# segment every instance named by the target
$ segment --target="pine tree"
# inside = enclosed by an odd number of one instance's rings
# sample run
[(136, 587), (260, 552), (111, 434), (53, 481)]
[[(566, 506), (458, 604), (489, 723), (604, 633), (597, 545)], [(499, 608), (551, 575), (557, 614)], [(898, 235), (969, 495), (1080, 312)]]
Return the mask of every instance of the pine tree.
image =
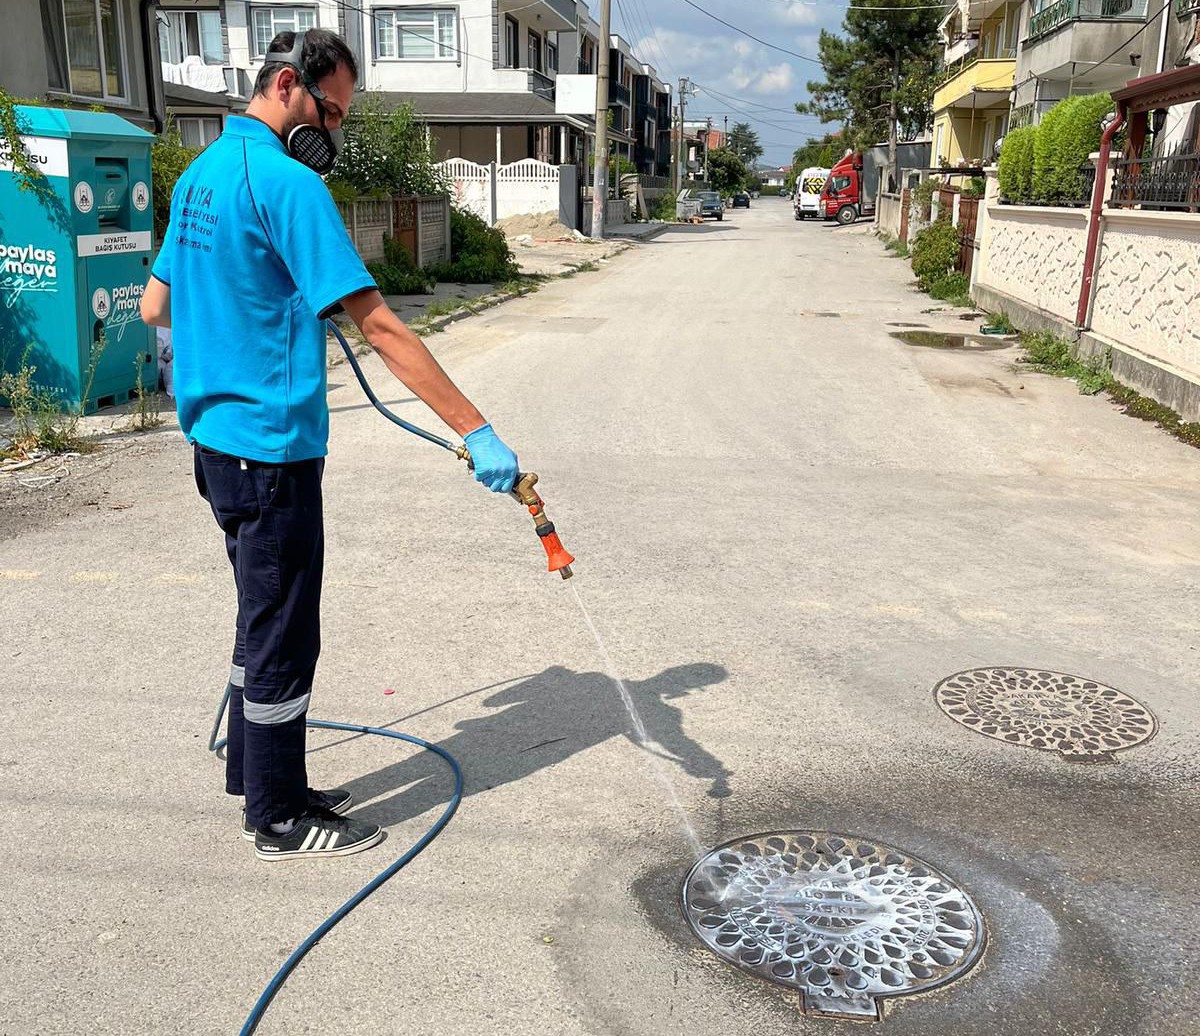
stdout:
[(796, 103), (797, 112), (817, 115), (823, 122), (838, 121), (844, 122), (848, 144), (860, 150), (885, 139), (889, 146), (889, 175), (895, 176), (897, 139), (911, 139), (928, 128), (932, 114), (932, 101), (941, 46), (937, 30), (942, 11), (929, 8), (925, 0), (888, 0), (892, 9), (849, 10), (843, 23), (844, 37), (821, 31), (818, 54), (827, 80), (807, 84), (811, 101)]

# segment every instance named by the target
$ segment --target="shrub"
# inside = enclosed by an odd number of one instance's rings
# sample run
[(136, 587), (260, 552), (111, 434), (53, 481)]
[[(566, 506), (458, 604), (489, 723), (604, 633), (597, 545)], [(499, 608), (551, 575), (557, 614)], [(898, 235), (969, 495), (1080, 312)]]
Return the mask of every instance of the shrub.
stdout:
[(930, 219), (932, 207), (932, 200), (938, 186), (938, 182), (931, 178), (927, 177), (919, 181), (910, 196), (913, 204), (917, 206), (920, 217), (924, 222)]
[(971, 307), (969, 278), (964, 274), (957, 272), (950, 272), (943, 275), (932, 283), (929, 289), (930, 296), (935, 299), (948, 302), (953, 305), (964, 307)]
[(932, 285), (949, 273), (958, 258), (960, 247), (959, 233), (947, 218), (940, 218), (916, 235), (912, 248), (912, 267), (922, 290), (929, 291)]
[(173, 190), (178, 179), (202, 149), (188, 147), (183, 144), (180, 135), (172, 122), (168, 122), (162, 134), (156, 138), (151, 147), (151, 162), (154, 232), (155, 239), (161, 241), (165, 236), (170, 220), (170, 208)]
[(1031, 200), (1032, 192), (1034, 149), (1034, 140), (1037, 132), (1036, 127), (1026, 126), (1011, 131), (1004, 137), (998, 164), (998, 182), (1001, 196), (1010, 202), (1017, 204), (1025, 204)]
[(676, 195), (674, 190), (667, 190), (662, 193), (656, 201), (649, 205), (649, 218), (672, 223), (676, 218)]
[(401, 243), (388, 235), (384, 239), (384, 260), (365, 264), (383, 295), (423, 294), (431, 290), (433, 279), (427, 272), (419, 268), (411, 254)]
[(1034, 199), (1041, 203), (1054, 204), (1079, 201), (1083, 192), (1083, 178), (1080, 171), (1087, 161), (1089, 154), (1097, 149), (1101, 134), (1100, 121), (1112, 107), (1111, 97), (1106, 93), (1072, 97), (1059, 102), (1044, 115), (1036, 131), (1034, 142), (1032, 192)]
[(394, 194), (423, 195), (445, 193), (449, 183), (443, 172), (435, 167), (432, 138), (426, 125), (418, 119), (412, 107), (406, 104), (393, 109), (387, 109), (379, 97), (368, 93), (352, 109), (343, 124), (343, 143), (328, 182), (335, 199), (344, 200), (360, 196), (378, 196)]
[(518, 277), (520, 272), (503, 232), (490, 226), (479, 216), (469, 211), (453, 209), (451, 213), (451, 262), (440, 266), (431, 271), (439, 280), (466, 283), (502, 283)]

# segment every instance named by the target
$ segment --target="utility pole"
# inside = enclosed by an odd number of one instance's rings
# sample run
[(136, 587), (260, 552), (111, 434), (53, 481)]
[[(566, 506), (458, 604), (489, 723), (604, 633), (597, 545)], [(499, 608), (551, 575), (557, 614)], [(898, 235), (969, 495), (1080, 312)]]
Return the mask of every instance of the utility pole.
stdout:
[(600, 35), (598, 51), (594, 169), (592, 239), (603, 240), (605, 233), (605, 220), (608, 186), (608, 133), (611, 0), (601, 0)]
[(724, 123), (723, 146), (728, 147), (728, 124), (729, 118), (727, 114), (724, 117)]
[(676, 192), (682, 190), (687, 151), (686, 144), (686, 100), (690, 90), (690, 80), (686, 77), (681, 77), (679, 81), (679, 105), (680, 119), (679, 142), (677, 168), (677, 179)]

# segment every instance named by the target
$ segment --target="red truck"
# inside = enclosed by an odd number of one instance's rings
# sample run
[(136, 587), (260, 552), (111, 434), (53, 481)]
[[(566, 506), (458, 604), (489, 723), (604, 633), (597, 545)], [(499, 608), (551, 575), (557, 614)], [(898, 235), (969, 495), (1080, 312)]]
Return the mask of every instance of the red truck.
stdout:
[[(868, 189), (864, 189), (865, 180), (863, 155), (859, 153), (848, 153), (834, 165), (821, 193), (819, 203), (821, 216), (827, 220), (834, 220), (843, 225), (852, 224), (862, 215), (874, 216), (874, 185), (867, 185)], [(878, 180), (878, 170), (871, 169), (872, 179)]]

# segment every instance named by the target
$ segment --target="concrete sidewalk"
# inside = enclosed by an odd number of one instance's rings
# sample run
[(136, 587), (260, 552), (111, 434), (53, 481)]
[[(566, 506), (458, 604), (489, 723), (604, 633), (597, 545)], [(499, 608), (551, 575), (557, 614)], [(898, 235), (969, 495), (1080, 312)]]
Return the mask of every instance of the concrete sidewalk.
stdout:
[[(442, 838), (323, 941), (278, 995), (259, 1033), (502, 1035), (856, 1036), (863, 1025), (799, 1015), (796, 994), (736, 971), (698, 944), (677, 906), (692, 850), (660, 777), (664, 773), (704, 848), (781, 828), (841, 831), (901, 848), (944, 870), (976, 899), (988, 927), (983, 961), (963, 979), (892, 1005), (888, 1036), (1192, 1036), (1200, 1000), (1196, 656), (1200, 627), (1197, 452), (1066, 382), (1015, 369), (1016, 349), (920, 349), (890, 336), (908, 323), (942, 330), (964, 324), (911, 289), (906, 269), (863, 232), (794, 222), (786, 205), (739, 210), (719, 225), (672, 228), (615, 262), (455, 325), (430, 340), (439, 359), (534, 471), (578, 572), (575, 584), (656, 744), (654, 759), (639, 749), (571, 591), (549, 574), (525, 511), (472, 485), (456, 461), (379, 420), (344, 367), (332, 371), (323, 646), (312, 716), (399, 728), (446, 745), (467, 770), (466, 801)], [(192, 483), (190, 452), (172, 430), (143, 437), (53, 488), (70, 506), (12, 518), (0, 532), (2, 796), (10, 826), (0, 853), (6, 928), (0, 951), (0, 1033), (35, 1034), (233, 1034), (281, 961), (319, 921), (412, 843), (440, 812), (451, 786), (437, 762), (397, 744), (313, 733), (311, 783), (352, 788), (360, 815), (388, 825), (382, 848), (342, 860), (286, 866), (255, 861), (205, 743), (227, 672), (234, 600), (220, 535)], [(1097, 679), (1135, 697), (1157, 715), (1158, 734), (1104, 767), (982, 738), (937, 708), (932, 688), (948, 675), (982, 665), (1031, 666)], [(370, 357), (366, 369), (382, 398), (416, 422), (437, 422)]]

